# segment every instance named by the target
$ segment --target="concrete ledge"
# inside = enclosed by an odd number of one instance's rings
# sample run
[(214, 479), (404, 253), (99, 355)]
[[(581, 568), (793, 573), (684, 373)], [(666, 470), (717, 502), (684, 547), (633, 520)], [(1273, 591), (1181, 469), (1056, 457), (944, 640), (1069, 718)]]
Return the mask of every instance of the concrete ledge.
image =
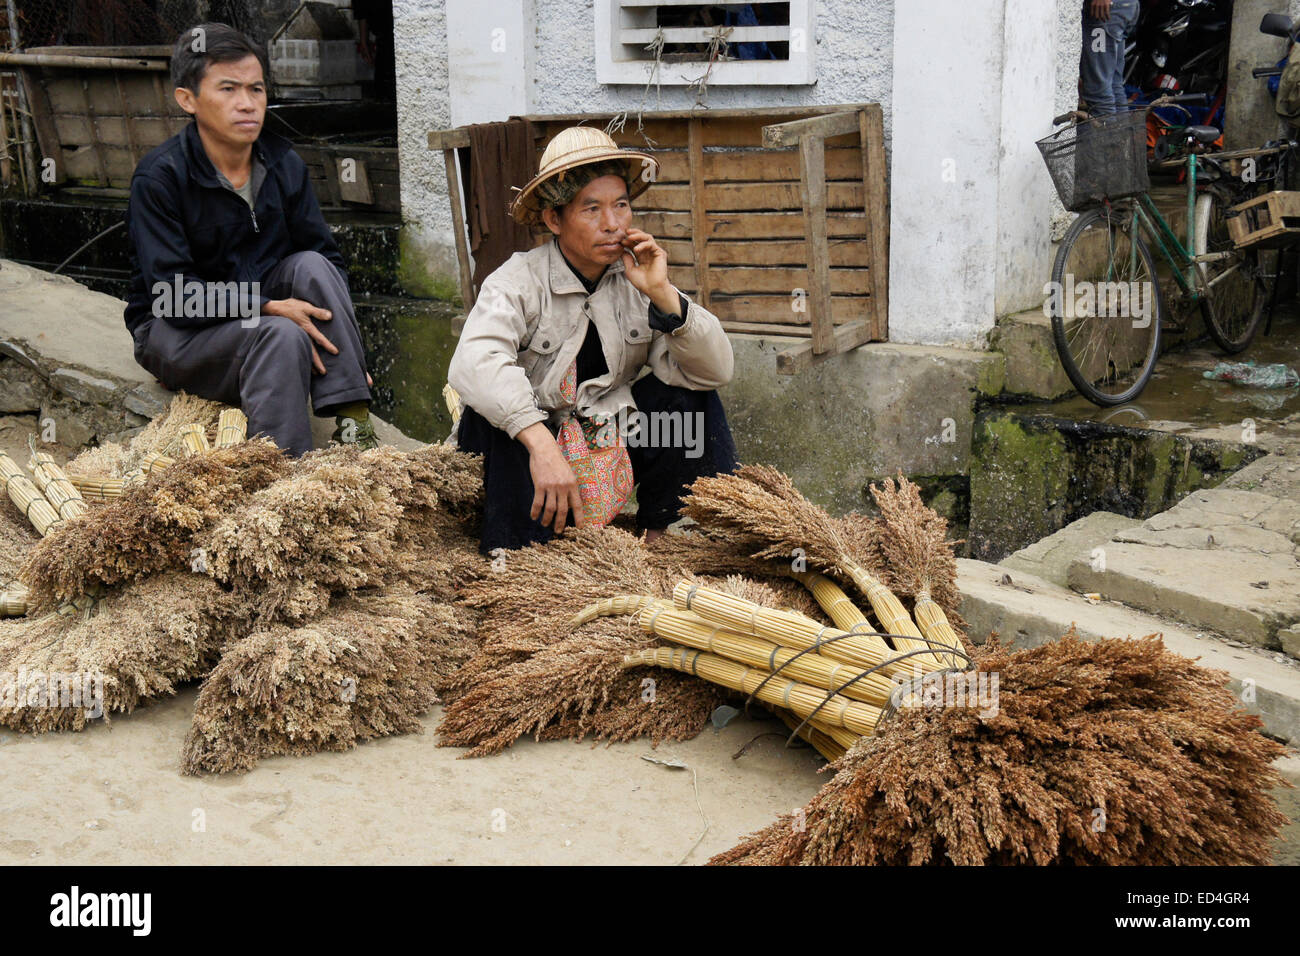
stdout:
[(776, 374), (776, 353), (803, 340), (788, 337), (732, 334), (737, 369), (732, 382), (720, 391), (744, 462), (773, 464), (788, 473), (809, 498), (837, 513), (868, 505), (867, 484), (900, 469), (908, 475), (951, 476), (967, 474), (977, 397), (997, 394), (1002, 388), (1003, 358), (995, 353), (955, 348), (878, 343), (862, 346), (792, 376)]
[(1235, 648), (1193, 629), (1109, 602), (1093, 605), (1078, 594), (1027, 573), (976, 560), (958, 559), (958, 585), (962, 594), (961, 614), (967, 620), (970, 639), (982, 644), (992, 631), (1017, 648), (1035, 647), (1063, 636), (1073, 625), (1083, 639), (1138, 637), (1159, 632), (1169, 650), (1200, 661), (1203, 666), (1229, 672), (1229, 688), (1242, 700), (1244, 709), (1261, 717), (1267, 732), (1291, 743), (1300, 743), (1300, 666), (1274, 661), (1271, 655), (1249, 648)]

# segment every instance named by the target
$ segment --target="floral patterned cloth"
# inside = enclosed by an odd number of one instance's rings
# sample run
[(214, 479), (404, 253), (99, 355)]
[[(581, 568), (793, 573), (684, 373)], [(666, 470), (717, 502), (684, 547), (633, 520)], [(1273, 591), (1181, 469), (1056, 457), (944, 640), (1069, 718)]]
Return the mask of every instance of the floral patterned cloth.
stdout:
[[(616, 428), (605, 428), (594, 420), (571, 413), (558, 430), (557, 440), (578, 481), (585, 522), (593, 527), (603, 527), (614, 519), (629, 499), (633, 486), (632, 466), (628, 452)], [(570, 366), (560, 384), (560, 391), (564, 400), (571, 404), (576, 400), (577, 380), (576, 359)]]

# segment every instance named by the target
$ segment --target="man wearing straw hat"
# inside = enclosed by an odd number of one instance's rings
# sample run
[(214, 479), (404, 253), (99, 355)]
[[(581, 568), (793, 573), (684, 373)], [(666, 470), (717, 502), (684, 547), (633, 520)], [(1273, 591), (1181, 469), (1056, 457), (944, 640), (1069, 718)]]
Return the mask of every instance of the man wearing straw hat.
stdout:
[(527, 252), (517, 253), (485, 280), (451, 361), (448, 378), (464, 405), (456, 438), (461, 449), (483, 454), (486, 502), (480, 547), (485, 554), (548, 540), (569, 525), (604, 525), (614, 518), (637, 485), (637, 527), (653, 539), (676, 518), (684, 486), (698, 477), (733, 470), (736, 449), (716, 390), (731, 379), (733, 350), (717, 318), (668, 282), (667, 254), (652, 236), (632, 225), (631, 201), (653, 183), (659, 167), (652, 155), (620, 149), (608, 134), (583, 126), (560, 131), (542, 154), (539, 174), (518, 192), (510, 210), (517, 221), (547, 227), (552, 239)]

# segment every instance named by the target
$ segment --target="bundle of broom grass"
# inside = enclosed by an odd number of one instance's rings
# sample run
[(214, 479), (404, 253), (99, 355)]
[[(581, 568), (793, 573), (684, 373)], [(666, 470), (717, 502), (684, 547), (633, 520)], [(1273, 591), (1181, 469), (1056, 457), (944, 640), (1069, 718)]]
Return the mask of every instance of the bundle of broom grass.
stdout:
[[(451, 605), (459, 587), (480, 572), (468, 519), (481, 495), (481, 466), (475, 457), (436, 445), (408, 453), (337, 446), (291, 462), (265, 440), (241, 440), (247, 424), (238, 411), (178, 398), (170, 412), (144, 429), (128, 451), (102, 451), (98, 478), (86, 473), (61, 477), (52, 462), (34, 459), (36, 480), (46, 480), (56, 499), (94, 481), (121, 483), (67, 517), (43, 515), (50, 535), (33, 546), (19, 573), (31, 604), (28, 618), (0, 630), (0, 667), (87, 672), (103, 677), (105, 718), (173, 692), (178, 684), (212, 675), (186, 751), (186, 769), (197, 772), (245, 769), (265, 754), (337, 749), (377, 735), (413, 730), (413, 715), (427, 710), (434, 686), (469, 658), (476, 645), (473, 610)], [(352, 730), (341, 730), (337, 714), (316, 706), (340, 660), (355, 671), (358, 690)], [(23, 706), (0, 712), (0, 724), (31, 731), (82, 729), (86, 713), (76, 709), (40, 711)], [(235, 671), (263, 675), (254, 692), (231, 677)], [(40, 492), (15, 479), (32, 512)], [(356, 623), (368, 608), (381, 623), (368, 631)], [(217, 724), (229, 733), (224, 743), (210, 729)], [(87, 452), (68, 467), (97, 461)]]
[(452, 608), (407, 588), (392, 588), (370, 593), (360, 592), (337, 599), (325, 613), (300, 626), (279, 625), (257, 630), (229, 646), (200, 690), (193, 725), (184, 745), (182, 764), (186, 774), (245, 772), (263, 758), (275, 755), (304, 755), (326, 750), (345, 750), (373, 737), (422, 732), (420, 718), (436, 701), (435, 677), (447, 663), (439, 652), (447, 638), (466, 623)]
[(917, 707), (901, 710), (882, 735), (862, 737), (830, 770), (835, 775), (801, 812), (783, 817), (711, 861), (715, 864), (913, 864), (1222, 865), (1267, 863), (1279, 829), (1286, 821), (1267, 790), (1281, 781), (1271, 764), (1286, 748), (1260, 734), (1261, 720), (1244, 712), (1224, 684), (1226, 675), (1169, 652), (1155, 635), (1138, 640), (1109, 639), (1088, 644), (1073, 635), (1023, 652), (992, 645), (977, 652), (980, 672), (1000, 676), (996, 713), (990, 717), (973, 707)]

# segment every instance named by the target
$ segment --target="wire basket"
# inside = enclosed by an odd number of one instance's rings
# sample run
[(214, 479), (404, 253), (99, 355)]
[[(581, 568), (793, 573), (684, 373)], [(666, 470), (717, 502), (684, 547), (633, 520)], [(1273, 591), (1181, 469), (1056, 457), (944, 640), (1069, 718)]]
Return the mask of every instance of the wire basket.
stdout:
[(1149, 189), (1145, 111), (1140, 109), (1099, 116), (1060, 130), (1036, 142), (1063, 204), (1068, 210), (1079, 211), (1101, 203), (1145, 192)]

